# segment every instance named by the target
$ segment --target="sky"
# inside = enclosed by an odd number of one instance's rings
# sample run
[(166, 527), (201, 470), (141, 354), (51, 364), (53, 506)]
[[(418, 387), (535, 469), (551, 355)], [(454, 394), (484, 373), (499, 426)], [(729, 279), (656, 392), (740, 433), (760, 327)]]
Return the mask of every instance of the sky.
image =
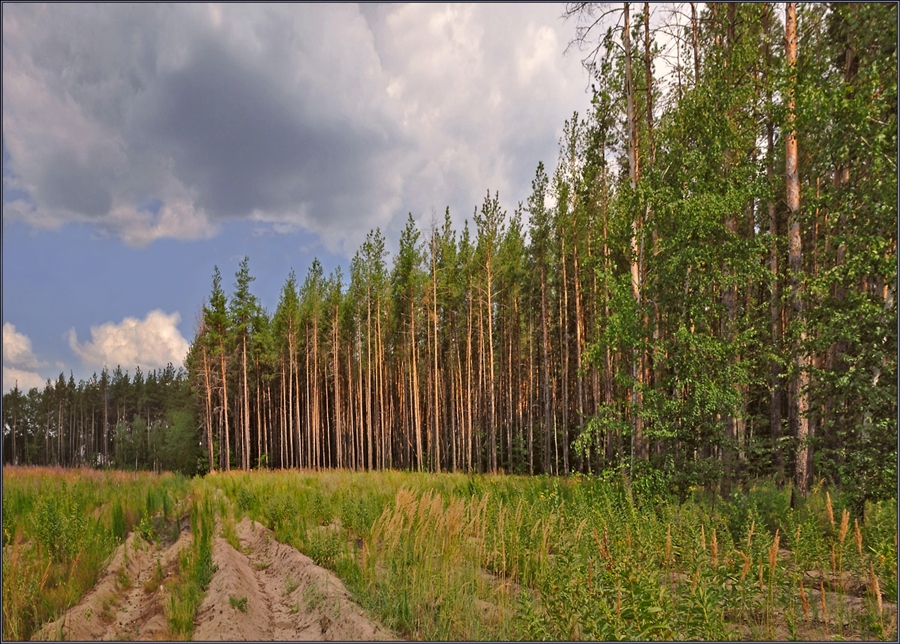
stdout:
[(561, 19), (562, 4), (441, 5), (437, 4), (3, 4), (2, 112), (2, 387), (27, 389), (72, 373), (77, 381), (118, 365), (130, 372), (182, 365), (216, 264), (230, 295), (240, 259), (247, 255), (254, 293), (271, 313), (292, 267), (301, 283), (314, 257), (329, 272), (340, 265), (346, 280), (351, 259), (369, 231), (379, 226), (392, 253), (409, 212), (424, 232), (448, 207), (457, 230), (494, 190), (508, 213), (527, 198), (539, 160), (552, 172), (565, 119), (588, 110), (590, 80), (576, 48), (564, 55), (576, 23)]

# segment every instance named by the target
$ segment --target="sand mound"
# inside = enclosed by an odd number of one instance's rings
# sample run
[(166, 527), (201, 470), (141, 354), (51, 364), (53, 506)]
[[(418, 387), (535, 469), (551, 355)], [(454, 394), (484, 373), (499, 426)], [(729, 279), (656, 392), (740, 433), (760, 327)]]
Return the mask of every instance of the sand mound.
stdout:
[[(276, 541), (272, 532), (260, 524), (245, 518), (236, 527), (241, 549), (236, 551), (224, 538), (218, 537), (214, 541), (213, 561), (217, 569), (196, 615), (193, 639), (201, 641), (220, 640), (288, 641), (293, 640), (394, 640), (394, 635), (368, 618), (335, 575), (295, 549)], [(175, 543), (151, 544), (132, 533), (116, 551), (99, 582), (80, 602), (55, 621), (44, 625), (34, 636), (34, 640), (159, 640), (172, 638), (164, 607), (169, 599), (163, 580), (177, 574), (178, 553), (192, 542), (189, 527), (185, 521)]]
[(98, 583), (82, 599), (79, 603), (54, 622), (47, 623), (35, 633), (32, 640), (78, 640), (85, 641), (108, 640), (154, 640), (170, 638), (170, 630), (163, 608), (168, 600), (166, 589), (158, 582), (160, 568), (163, 580), (177, 573), (177, 558), (180, 551), (191, 542), (188, 526), (184, 520), (178, 539), (173, 543), (151, 544), (131, 532), (123, 544), (118, 547)]
[(342, 583), (333, 573), (316, 565), (312, 560), (295, 549), (276, 541), (272, 532), (260, 524), (245, 518), (236, 527), (242, 552), (237, 551), (221, 538), (216, 538), (212, 559), (218, 568), (197, 614), (194, 640), (382, 640), (395, 639), (392, 634), (369, 619), (353, 601)]

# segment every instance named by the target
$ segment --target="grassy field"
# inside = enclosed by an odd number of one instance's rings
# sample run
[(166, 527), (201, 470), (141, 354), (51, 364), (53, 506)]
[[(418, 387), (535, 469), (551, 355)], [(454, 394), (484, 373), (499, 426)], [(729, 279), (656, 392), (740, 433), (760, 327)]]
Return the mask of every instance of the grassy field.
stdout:
[(896, 602), (896, 503), (869, 504), (864, 527), (843, 508), (840, 496), (816, 489), (797, 511), (789, 509), (790, 493), (765, 483), (716, 504), (702, 500), (702, 494), (682, 505), (634, 499), (625, 481), (377, 472), (225, 473), (207, 477), (204, 483), (223, 490), (239, 515), (246, 514), (274, 529), (280, 538), (340, 575), (363, 606), (402, 636), (413, 639), (804, 639), (833, 638), (894, 639), (897, 616), (883, 616), (878, 602)]
[(151, 538), (171, 518), (178, 517), (187, 508), (190, 480), (175, 475), (34, 467), (22, 468), (4, 467), (2, 480), (3, 556), (2, 560), (3, 616), (2, 639), (29, 639), (37, 627), (59, 615), (93, 586), (116, 546), (134, 529)]
[(789, 506), (790, 494), (764, 481), (729, 498), (714, 500), (699, 491), (682, 505), (634, 495), (626, 480), (374, 472), (304, 471), (213, 474), (193, 481), (162, 475), (3, 468), (3, 638), (27, 638), (38, 624), (59, 614), (92, 585), (108, 554), (128, 529), (143, 530), (152, 538), (154, 516), (190, 514), (195, 540), (181, 563), (181, 580), (168, 614), (174, 633), (188, 638), (195, 609), (213, 572), (207, 551), (215, 516), (222, 536), (234, 542), (234, 523), (246, 514), (273, 529), (279, 538), (339, 575), (360, 604), (402, 638), (428, 640), (615, 639), (896, 639), (897, 503), (867, 504), (864, 525), (847, 511), (839, 492), (817, 488), (793, 511)]

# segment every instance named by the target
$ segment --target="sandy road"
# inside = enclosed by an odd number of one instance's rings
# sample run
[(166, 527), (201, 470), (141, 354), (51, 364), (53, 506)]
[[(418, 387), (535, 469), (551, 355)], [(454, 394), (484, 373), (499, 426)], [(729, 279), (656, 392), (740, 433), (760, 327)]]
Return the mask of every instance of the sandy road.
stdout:
[(56, 621), (46, 624), (32, 636), (32, 640), (70, 640), (93, 641), (154, 640), (170, 638), (170, 630), (164, 607), (168, 601), (168, 594), (163, 582), (177, 573), (177, 558), (183, 547), (190, 547), (191, 539), (187, 517), (182, 520), (177, 540), (164, 540), (158, 545), (147, 542), (132, 532), (123, 544), (119, 546), (97, 584), (72, 608)]
[(216, 538), (212, 560), (218, 568), (197, 614), (194, 640), (366, 640), (395, 639), (392, 634), (371, 620), (352, 599), (340, 580), (331, 572), (316, 565), (312, 560), (295, 549), (276, 541), (272, 532), (260, 524), (245, 518), (235, 527), (242, 552), (236, 550), (220, 537)]
[[(272, 532), (260, 524), (245, 518), (236, 527), (240, 547), (237, 551), (223, 537), (214, 538), (213, 561), (217, 568), (195, 618), (194, 640), (205, 641), (393, 640), (395, 636), (369, 618), (352, 599), (340, 580), (331, 572), (316, 565), (312, 560), (295, 549), (276, 541)], [(178, 553), (192, 542), (189, 527), (184, 524), (175, 543), (149, 544), (133, 534), (118, 548), (97, 585), (75, 606), (54, 622), (44, 625), (34, 636), (34, 640), (159, 640), (172, 638), (165, 610), (169, 599), (164, 580), (177, 573)]]

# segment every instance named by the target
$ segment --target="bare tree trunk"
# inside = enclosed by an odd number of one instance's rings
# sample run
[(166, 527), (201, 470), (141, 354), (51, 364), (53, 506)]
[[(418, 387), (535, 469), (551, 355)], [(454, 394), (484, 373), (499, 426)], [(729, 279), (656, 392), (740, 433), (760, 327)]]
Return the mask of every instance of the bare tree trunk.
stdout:
[(205, 341), (201, 338), (200, 345), (203, 363), (205, 398), (205, 412), (206, 438), (208, 451), (209, 471), (215, 471), (213, 447), (212, 422), (212, 408), (210, 374), (210, 368), (207, 361), (207, 354)]
[(368, 461), (367, 459), (366, 469), (374, 469), (373, 437), (372, 398), (372, 371), (371, 312), (371, 287), (367, 288), (367, 354), (366, 377), (366, 389), (360, 393), (365, 396), (366, 402), (366, 426), (368, 442), (367, 449)]
[(224, 469), (230, 472), (230, 439), (229, 435), (228, 418), (227, 384), (225, 362), (225, 351), (223, 343), (220, 342), (220, 358), (222, 381), (223, 406), (222, 411), (224, 423), (225, 451), (224, 456)]
[(559, 313), (560, 331), (559, 335), (560, 347), (562, 391), (561, 410), (562, 417), (563, 451), (563, 475), (569, 475), (569, 350), (568, 331), (569, 327), (568, 312), (568, 282), (565, 243), (565, 229), (561, 224), (559, 233), (561, 245), (561, 251), (560, 256), (562, 272), (562, 296), (559, 300)]
[(313, 421), (311, 428), (313, 443), (313, 460), (312, 465), (316, 470), (321, 466), (322, 460), (322, 437), (321, 422), (320, 395), (318, 389), (319, 378), (318, 377), (318, 312), (313, 316), (313, 366), (312, 397)]
[(490, 403), (489, 407), (490, 415), (488, 421), (489, 426), (490, 450), (489, 468), (491, 472), (496, 472), (497, 468), (496, 412), (495, 399), (494, 349), (493, 332), (493, 308), (492, 273), (491, 258), (488, 258), (487, 267), (487, 282), (486, 313), (488, 324), (488, 344), (489, 374), (488, 393)]
[(690, 2), (691, 12), (692, 43), (693, 51), (694, 75), (694, 83), (695, 87), (699, 83), (700, 73), (699, 35), (697, 11), (697, 3)]
[(243, 446), (242, 463), (244, 471), (249, 471), (250, 467), (250, 430), (249, 391), (247, 377), (247, 339), (245, 333), (242, 339), (243, 389), (243, 418), (244, 422), (243, 427)]
[(437, 287), (437, 260), (436, 253), (438, 244), (436, 228), (432, 225), (432, 246), (431, 250), (432, 266), (432, 292), (433, 350), (433, 364), (434, 428), (434, 438), (435, 472), (441, 472), (440, 428), (439, 386), (438, 341)]
[(652, 163), (655, 157), (655, 150), (653, 133), (654, 129), (653, 124), (653, 96), (652, 92), (653, 84), (651, 50), (649, 2), (644, 2), (644, 29), (645, 61), (646, 107), (647, 131), (648, 157)]
[(412, 295), (410, 295), (410, 350), (411, 374), (412, 418), (416, 449), (417, 471), (423, 471), (424, 467), (423, 447), (419, 397), (418, 380), (416, 342), (415, 323), (415, 311)]
[[(771, 274), (770, 303), (771, 338), (774, 352), (779, 354), (782, 342), (780, 291), (778, 261), (778, 217), (774, 200), (768, 200), (767, 205), (770, 241), (769, 268)], [(780, 365), (778, 359), (773, 359), (770, 364), (770, 385), (771, 395), (769, 419), (776, 474), (780, 482), (784, 475), (784, 458), (780, 443), (782, 418), (783, 392), (780, 375)], [(766, 130), (767, 134), (767, 154), (766, 171), (770, 185), (774, 185), (774, 122), (770, 112), (767, 116)], [(768, 72), (771, 66), (771, 53), (767, 38), (765, 50), (765, 74), (767, 110), (771, 110), (772, 92), (770, 86)], [(772, 7), (766, 3), (763, 14), (763, 32), (769, 34)]]
[(542, 328), (543, 374), (544, 416), (544, 461), (543, 468), (545, 474), (549, 474), (551, 469), (550, 457), (552, 417), (552, 410), (550, 392), (549, 363), (549, 317), (547, 297), (546, 270), (542, 260), (541, 269), (541, 324)]
[(334, 391), (335, 435), (336, 462), (339, 469), (345, 466), (344, 462), (342, 441), (343, 437), (342, 424), (342, 416), (340, 390), (339, 340), (339, 312), (336, 307), (334, 314), (332, 331), (333, 353)]
[(466, 465), (466, 472), (472, 472), (473, 440), (472, 378), (472, 369), (473, 365), (472, 356), (472, 340), (473, 320), (474, 314), (473, 309), (472, 286), (470, 277), (468, 291), (467, 322), (468, 330), (466, 338), (466, 365), (467, 419)]
[[(582, 374), (582, 352), (584, 337), (582, 295), (580, 285), (580, 280), (577, 243), (573, 246), (573, 255), (574, 261), (573, 270), (576, 323), (576, 363), (577, 407), (576, 411), (579, 437), (584, 430), (585, 399), (584, 386), (584, 378)], [(590, 454), (588, 450), (585, 454), (585, 462), (590, 463)]]
[[(804, 325), (802, 250), (800, 224), (800, 195), (798, 163), (797, 135), (794, 129), (795, 101), (793, 88), (789, 88), (787, 105), (789, 130), (786, 139), (786, 186), (789, 221), (788, 229), (789, 241), (789, 262), (792, 296), (792, 310), (795, 323), (799, 324), (801, 329), (798, 346), (794, 347), (797, 372), (794, 388), (794, 397), (797, 447), (795, 469), (795, 484), (800, 496), (806, 496), (808, 488), (809, 466), (808, 460), (809, 450), (807, 442), (809, 430), (808, 407), (808, 359), (804, 347), (806, 336)], [(785, 27), (786, 33), (786, 59), (794, 83), (797, 58), (796, 3), (787, 3)]]
[(287, 378), (283, 355), (281, 361), (281, 366), (280, 419), (279, 427), (280, 431), (279, 436), (279, 467), (285, 469), (285, 452), (287, 436), (287, 417), (288, 413), (287, 400)]
[[(624, 3), (624, 17), (623, 44), (625, 52), (625, 68), (627, 116), (627, 125), (629, 176), (632, 191), (636, 190), (640, 175), (637, 134), (632, 75), (632, 54), (630, 34), (631, 29), (629, 3)], [(635, 453), (642, 459), (644, 454), (643, 428), (641, 415), (642, 403), (641, 385), (643, 378), (643, 368), (642, 349), (636, 348), (633, 353), (632, 364), (632, 376), (634, 383), (632, 391), (633, 421), (634, 432), (632, 440), (632, 459)], [(638, 310), (641, 303), (641, 272), (639, 238), (641, 225), (640, 216), (636, 210), (632, 224), (631, 248), (632, 252), (631, 267), (631, 277), (633, 293)]]
[[(529, 336), (528, 387), (527, 395), (528, 405), (528, 449), (529, 475), (534, 475), (534, 445), (533, 440), (534, 418), (534, 368), (534, 336), (533, 327), (529, 331)], [(533, 325), (533, 319), (529, 316), (530, 322), (529, 326)]]

